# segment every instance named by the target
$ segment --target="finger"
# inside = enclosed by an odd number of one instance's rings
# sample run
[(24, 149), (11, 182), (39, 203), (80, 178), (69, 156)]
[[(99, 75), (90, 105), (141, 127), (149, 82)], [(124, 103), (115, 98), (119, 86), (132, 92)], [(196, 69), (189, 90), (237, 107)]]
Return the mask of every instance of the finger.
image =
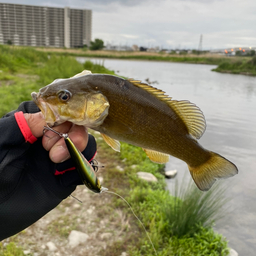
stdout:
[(31, 132), (35, 137), (39, 137), (43, 136), (43, 128), (46, 124), (45, 120), (44, 119), (43, 114), (40, 112), (36, 113), (24, 113), (24, 116), (26, 120), (28, 125), (30, 128)]
[[(81, 126), (73, 125), (68, 133), (70, 138), (78, 149), (78, 150), (82, 151), (86, 148), (88, 141), (88, 136), (87, 131), (85, 127)], [(62, 162), (70, 158), (70, 155), (66, 146), (64, 139), (62, 138), (55, 143), (50, 150), (49, 154), (50, 158), (53, 162), (58, 163)]]
[(73, 125), (68, 133), (70, 138), (77, 148), (78, 150), (82, 152), (86, 147), (88, 142), (88, 133), (87, 128), (83, 126)]
[[(51, 131), (46, 131), (43, 137), (42, 142), (43, 147), (48, 151), (50, 151), (53, 146), (60, 140), (61, 140), (61, 137), (57, 134)], [(68, 122), (66, 122), (58, 126), (54, 127), (54, 131), (55, 130), (61, 133), (68, 133), (71, 127), (72, 127), (72, 123)]]

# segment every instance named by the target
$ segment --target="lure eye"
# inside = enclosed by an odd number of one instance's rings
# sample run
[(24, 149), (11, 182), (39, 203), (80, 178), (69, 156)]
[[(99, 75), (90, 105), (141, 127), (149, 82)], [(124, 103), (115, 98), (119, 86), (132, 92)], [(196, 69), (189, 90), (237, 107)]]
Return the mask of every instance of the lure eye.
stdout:
[(72, 96), (71, 92), (70, 92), (67, 90), (63, 90), (59, 92), (58, 91), (58, 96), (61, 101), (65, 102), (69, 100)]

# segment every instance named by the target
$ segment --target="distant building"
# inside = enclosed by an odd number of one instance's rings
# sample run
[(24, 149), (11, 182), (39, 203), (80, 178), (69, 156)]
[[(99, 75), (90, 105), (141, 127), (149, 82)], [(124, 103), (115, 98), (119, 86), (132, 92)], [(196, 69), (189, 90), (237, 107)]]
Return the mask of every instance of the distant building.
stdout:
[(76, 47), (83, 47), (83, 45), (89, 45), (91, 40), (92, 28), (92, 11), (90, 10), (72, 9), (68, 7), (63, 8), (47, 7), (27, 5), (11, 4), (0, 3), (0, 44), (6, 44), (34, 46), (59, 47), (73, 48)]
[(104, 49), (110, 51), (133, 51), (132, 47), (125, 45), (112, 45), (109, 43), (106, 44)]
[(134, 51), (139, 51), (139, 49), (138, 45), (132, 45), (133, 52)]

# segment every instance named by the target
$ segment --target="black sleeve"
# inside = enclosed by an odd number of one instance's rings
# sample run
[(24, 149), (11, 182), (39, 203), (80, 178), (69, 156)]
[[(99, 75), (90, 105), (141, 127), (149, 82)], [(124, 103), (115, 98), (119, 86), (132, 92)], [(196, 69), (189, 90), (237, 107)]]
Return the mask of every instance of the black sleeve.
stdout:
[[(59, 203), (73, 192), (78, 184), (82, 184), (76, 171), (68, 171), (61, 175), (55, 175), (57, 171), (61, 173), (65, 170), (75, 166), (71, 159), (59, 164), (53, 163), (49, 158), (49, 153), (42, 146), (41, 138), (32, 144), (26, 142), (14, 117), (14, 113), (20, 111), (27, 113), (34, 113), (40, 111), (33, 102), (23, 102), (17, 110), (10, 113), (0, 119), (0, 213), (0, 241), (21, 231), (35, 222), (52, 209), (56, 207)], [(89, 140), (86, 149), (82, 152), (89, 161), (94, 157), (96, 150), (96, 143), (94, 137), (89, 134)]]

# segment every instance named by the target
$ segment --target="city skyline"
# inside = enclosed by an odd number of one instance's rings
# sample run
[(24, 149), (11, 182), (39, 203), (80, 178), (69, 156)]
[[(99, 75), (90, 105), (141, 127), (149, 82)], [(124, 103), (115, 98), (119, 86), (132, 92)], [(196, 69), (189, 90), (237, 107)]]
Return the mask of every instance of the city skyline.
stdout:
[[(82, 0), (55, 0), (53, 3), (48, 0), (38, 0), (36, 5), (63, 8), (67, 6), (71, 8), (85, 9), (89, 9), (93, 11), (92, 20), (92, 39), (98, 38), (102, 39), (105, 43), (120, 45), (131, 45), (135, 44), (139, 46), (152, 47), (157, 47), (172, 49), (197, 49), (199, 45), (201, 33), (203, 35), (202, 48), (204, 50), (240, 47), (252, 47), (256, 46), (255, 26), (256, 20), (254, 13), (256, 6), (256, 2), (251, 0), (242, 1), (238, 0), (226, 0), (222, 1), (218, 0), (187, 0), (173, 1), (161, 0), (157, 1), (147, 0), (125, 0), (121, 1), (115, 0), (96, 0), (92, 1)], [(2, 3), (28, 4), (33, 5), (35, 4), (31, 0), (7, 0)]]

